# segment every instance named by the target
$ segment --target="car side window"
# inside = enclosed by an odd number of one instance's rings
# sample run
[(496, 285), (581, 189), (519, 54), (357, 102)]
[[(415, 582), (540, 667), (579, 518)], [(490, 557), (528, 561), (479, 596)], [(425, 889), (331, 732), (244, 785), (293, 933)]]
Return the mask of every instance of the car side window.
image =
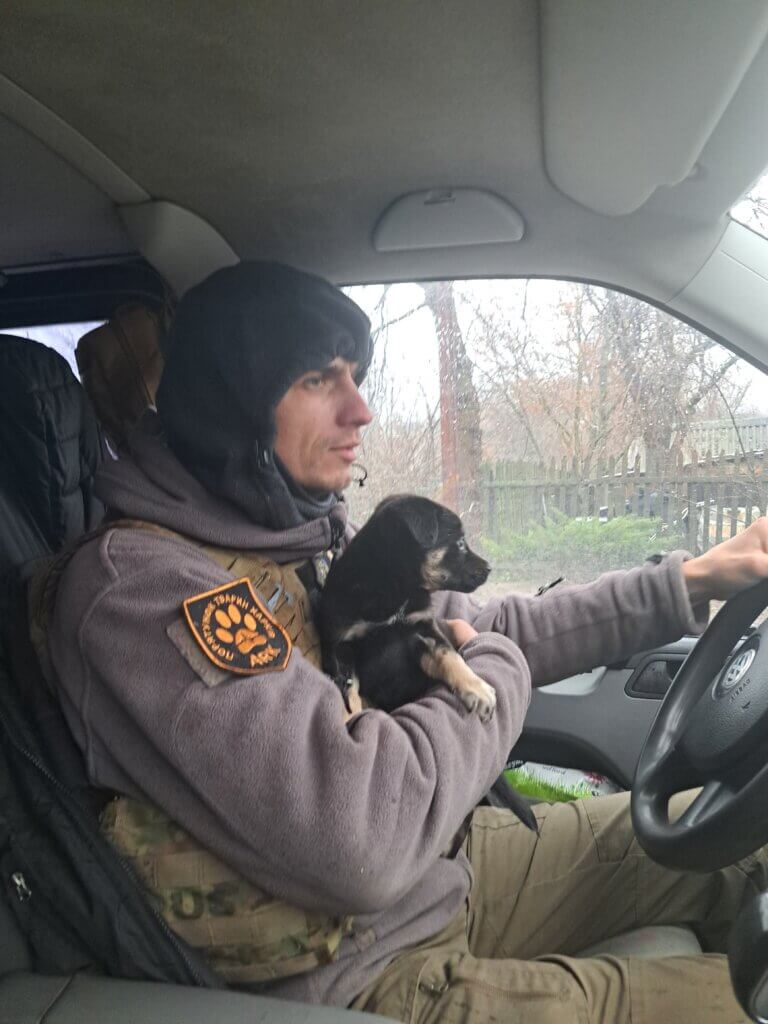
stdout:
[(362, 523), (385, 494), (412, 490), (448, 504), (462, 515), (469, 538), (491, 560), (494, 572), (484, 591), (517, 589), (531, 593), (562, 574), (571, 582), (586, 582), (605, 570), (634, 566), (655, 552), (681, 547), (697, 554), (739, 531), (765, 511), (768, 503), (768, 395), (764, 374), (709, 337), (644, 301), (594, 285), (544, 280), (494, 280), (356, 287), (348, 291), (370, 314), (378, 344), (364, 391), (376, 417), (365, 435), (361, 460), (369, 474), (364, 487), (349, 491), (352, 520)]

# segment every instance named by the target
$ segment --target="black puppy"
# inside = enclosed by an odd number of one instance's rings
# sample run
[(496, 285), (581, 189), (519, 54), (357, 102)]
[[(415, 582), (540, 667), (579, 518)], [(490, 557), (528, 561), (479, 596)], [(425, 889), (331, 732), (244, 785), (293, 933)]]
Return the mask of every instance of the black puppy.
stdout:
[[(342, 689), (346, 701), (349, 689), (355, 686), (366, 703), (389, 712), (424, 695), (438, 681), (452, 688), (470, 711), (477, 711), (483, 721), (495, 713), (496, 692), (473, 672), (442, 631), (431, 609), (430, 592), (445, 590), (471, 593), (487, 579), (491, 566), (468, 548), (460, 518), (446, 507), (416, 495), (396, 495), (383, 500), (340, 557), (333, 561), (321, 597), (319, 613), (324, 669)], [(525, 803), (501, 775), (488, 797), (492, 804), (510, 807), (529, 827), (535, 828), (535, 818)]]
[(469, 710), (477, 710), (483, 719), (490, 718), (495, 708), (495, 691), (473, 673), (441, 630), (430, 608), (430, 591), (450, 589), (471, 593), (487, 579), (491, 567), (467, 547), (460, 518), (448, 509), (428, 499), (409, 495), (398, 495), (383, 500), (343, 554), (332, 565), (321, 597), (320, 616), (325, 669), (342, 688), (355, 680), (362, 698), (377, 708), (389, 711), (420, 697), (438, 680), (455, 689)]

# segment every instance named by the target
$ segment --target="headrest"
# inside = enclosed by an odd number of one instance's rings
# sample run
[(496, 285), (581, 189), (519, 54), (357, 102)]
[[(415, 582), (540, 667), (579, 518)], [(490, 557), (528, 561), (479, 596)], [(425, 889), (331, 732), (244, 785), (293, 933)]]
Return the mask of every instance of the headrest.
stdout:
[(147, 408), (154, 406), (156, 392), (164, 364), (162, 349), (165, 342), (165, 316), (143, 305), (133, 304), (119, 307), (110, 321), (83, 336), (76, 349), (76, 358), (83, 385), (110, 440), (118, 450), (124, 446), (128, 435)]

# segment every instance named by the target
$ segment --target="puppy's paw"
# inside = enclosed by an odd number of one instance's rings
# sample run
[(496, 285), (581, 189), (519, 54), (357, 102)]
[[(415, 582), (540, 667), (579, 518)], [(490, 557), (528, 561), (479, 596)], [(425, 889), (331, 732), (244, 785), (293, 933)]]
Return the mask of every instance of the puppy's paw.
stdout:
[(477, 678), (468, 686), (464, 684), (457, 692), (462, 702), (469, 711), (476, 711), (482, 722), (490, 721), (494, 714), (497, 700), (495, 691), (492, 686)]
[(437, 645), (436, 649), (423, 655), (420, 663), (423, 670), (430, 678), (439, 680), (449, 686), (459, 697), (466, 708), (470, 711), (477, 711), (482, 721), (487, 722), (492, 718), (496, 707), (496, 691), (476, 675), (460, 655), (451, 647), (445, 645)]

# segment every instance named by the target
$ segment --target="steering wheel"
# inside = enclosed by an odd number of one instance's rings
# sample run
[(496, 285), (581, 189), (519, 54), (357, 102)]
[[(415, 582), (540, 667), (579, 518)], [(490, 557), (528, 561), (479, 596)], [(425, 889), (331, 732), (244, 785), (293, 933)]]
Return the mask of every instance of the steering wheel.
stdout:
[[(768, 842), (768, 621), (752, 631), (749, 627), (768, 604), (768, 579), (732, 597), (718, 612), (677, 674), (659, 710), (639, 758), (631, 795), (632, 820), (639, 843), (652, 859), (671, 869), (710, 871), (733, 863)], [(678, 820), (669, 821), (668, 802), (670, 795), (695, 786), (703, 787)]]

